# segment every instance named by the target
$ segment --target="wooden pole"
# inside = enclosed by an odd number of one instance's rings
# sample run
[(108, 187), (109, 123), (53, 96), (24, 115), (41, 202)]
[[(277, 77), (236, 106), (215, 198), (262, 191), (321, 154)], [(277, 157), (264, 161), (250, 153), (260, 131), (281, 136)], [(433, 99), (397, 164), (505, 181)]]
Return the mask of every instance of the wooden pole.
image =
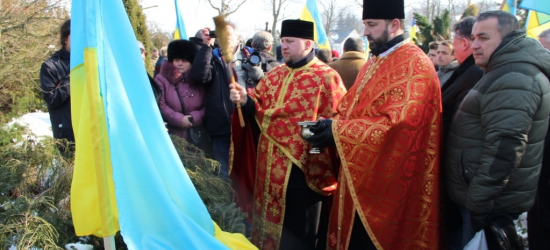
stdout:
[[(244, 119), (242, 113), (241, 107), (239, 102), (237, 102), (236, 105), (239, 118), (240, 125), (243, 129), (245, 126)], [(232, 85), (233, 85), (233, 89), (236, 89), (236, 85), (238, 84), (236, 81), (233, 73), (233, 69), (230, 63), (228, 63), (228, 68)]]
[(103, 237), (104, 243), (104, 249), (107, 250), (115, 250), (116, 248), (114, 238), (114, 236), (106, 236), (108, 237)]
[[(217, 35), (218, 42), (221, 49), (224, 60), (228, 66), (229, 74), (231, 80), (231, 84), (233, 84), (233, 89), (236, 89), (236, 85), (237, 83), (234, 76), (233, 71), (231, 64), (233, 53), (229, 47), (229, 43), (227, 33), (227, 23), (223, 14), (218, 16), (214, 17), (215, 28)], [(245, 126), (244, 120), (241, 108), (240, 103), (236, 103), (237, 110), (241, 127)]]

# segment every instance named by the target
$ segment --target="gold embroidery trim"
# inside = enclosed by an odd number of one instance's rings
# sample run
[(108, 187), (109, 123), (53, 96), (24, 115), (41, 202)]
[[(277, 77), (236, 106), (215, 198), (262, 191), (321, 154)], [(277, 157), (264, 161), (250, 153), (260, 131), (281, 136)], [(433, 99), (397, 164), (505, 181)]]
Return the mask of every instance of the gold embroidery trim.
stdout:
[[(262, 245), (265, 238), (265, 231), (268, 221), (266, 220), (267, 216), (267, 212), (268, 200), (269, 193), (268, 195), (270, 181), (269, 177), (271, 173), (271, 167), (267, 167), (266, 169), (266, 173), (264, 179), (266, 180), (264, 184), (263, 202), (262, 211), (262, 224), (261, 228), (264, 229), (260, 231), (260, 245)], [(267, 166), (271, 166), (273, 163), (273, 144), (272, 146), (269, 142), (268, 144), (267, 161)]]

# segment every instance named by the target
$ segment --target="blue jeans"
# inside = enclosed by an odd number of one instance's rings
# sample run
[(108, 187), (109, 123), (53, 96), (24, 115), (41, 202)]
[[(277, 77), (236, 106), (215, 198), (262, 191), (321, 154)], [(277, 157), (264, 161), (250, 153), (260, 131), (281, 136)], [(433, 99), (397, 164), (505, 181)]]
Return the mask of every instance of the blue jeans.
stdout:
[(230, 135), (225, 135), (227, 136), (212, 136), (213, 148), (214, 156), (214, 160), (218, 161), (221, 165), (220, 174), (222, 178), (227, 179), (228, 179), (228, 171), (230, 142)]
[(445, 230), (446, 238), (446, 246), (448, 250), (462, 250), (475, 235), (476, 232), (472, 229), (470, 218), (470, 213), (465, 207), (460, 207), (459, 212), (462, 219), (462, 226), (460, 229), (449, 231)]
[(463, 207), (460, 207), (460, 213), (463, 221), (461, 235), (461, 249), (463, 249), (468, 243), (474, 237), (476, 233), (472, 227), (471, 223), (470, 214), (469, 210)]

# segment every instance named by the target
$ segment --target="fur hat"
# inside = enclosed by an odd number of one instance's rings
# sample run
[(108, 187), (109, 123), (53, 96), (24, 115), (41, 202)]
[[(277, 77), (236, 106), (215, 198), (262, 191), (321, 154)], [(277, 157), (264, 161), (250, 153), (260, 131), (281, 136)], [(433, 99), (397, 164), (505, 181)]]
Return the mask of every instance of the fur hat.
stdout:
[(182, 59), (192, 63), (196, 55), (198, 50), (196, 45), (194, 43), (187, 40), (180, 39), (178, 40), (174, 40), (168, 44), (168, 49), (167, 53), (168, 61), (172, 63), (174, 59)]
[(378, 0), (363, 0), (363, 14), (362, 19), (387, 19), (391, 20), (396, 19), (405, 19), (404, 6), (404, 0), (386, 0), (382, 1)]
[(280, 37), (294, 37), (312, 40), (314, 40), (314, 23), (309, 21), (301, 20), (297, 19), (299, 20), (284, 20), (282, 23), (281, 33)]

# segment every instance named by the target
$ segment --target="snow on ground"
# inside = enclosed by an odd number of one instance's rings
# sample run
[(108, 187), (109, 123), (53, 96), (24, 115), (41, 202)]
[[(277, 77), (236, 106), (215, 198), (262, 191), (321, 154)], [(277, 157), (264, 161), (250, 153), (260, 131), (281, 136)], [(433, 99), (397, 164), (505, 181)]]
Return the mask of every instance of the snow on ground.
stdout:
[[(516, 230), (518, 234), (522, 239), (523, 237), (523, 242), (526, 243), (528, 242), (527, 225), (527, 212), (524, 212), (519, 216), (518, 220), (515, 221)], [(528, 250), (528, 247), (526, 246), (525, 250)]]
[(93, 246), (92, 245), (77, 243), (73, 243), (65, 245), (65, 248), (68, 250), (92, 250), (93, 248)]
[(51, 128), (51, 124), (49, 116), (49, 113), (45, 112), (37, 111), (32, 113), (28, 113), (18, 118), (12, 118), (12, 121), (6, 124), (7, 127), (11, 127), (15, 124), (22, 126), (27, 128), (29, 134), (25, 134), (23, 137), (27, 139), (40, 140), (46, 137), (51, 137), (53, 136)]

